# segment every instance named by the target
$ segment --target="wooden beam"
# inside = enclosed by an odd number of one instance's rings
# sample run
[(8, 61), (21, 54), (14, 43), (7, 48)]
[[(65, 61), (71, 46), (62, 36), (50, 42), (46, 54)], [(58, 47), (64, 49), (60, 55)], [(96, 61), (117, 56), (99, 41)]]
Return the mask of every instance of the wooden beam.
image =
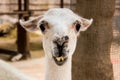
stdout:
[(0, 54), (5, 54), (13, 56), (17, 55), (18, 53), (19, 52), (15, 51), (4, 49), (0, 49)]
[(15, 12), (4, 12), (0, 13), (0, 15), (15, 15), (24, 14), (28, 14), (30, 12), (28, 11), (17, 11)]
[[(18, 52), (23, 54), (23, 59), (26, 59), (30, 57), (29, 44), (29, 37), (27, 32), (25, 32), (27, 31), (23, 29), (19, 23), (18, 24), (18, 29), (17, 33), (18, 31), (17, 38), (17, 48)], [(27, 9), (29, 9), (28, 5), (29, 7), (29, 0), (24, 0), (24, 11), (30, 11)], [(18, 11), (22, 11), (22, 0), (18, 0)], [(23, 15), (21, 14), (19, 14), (19, 17), (18, 15), (19, 19), (23, 18)], [(27, 18), (29, 17), (25, 18), (25, 20), (29, 19)]]
[(60, 0), (60, 8), (64, 8), (64, 0)]

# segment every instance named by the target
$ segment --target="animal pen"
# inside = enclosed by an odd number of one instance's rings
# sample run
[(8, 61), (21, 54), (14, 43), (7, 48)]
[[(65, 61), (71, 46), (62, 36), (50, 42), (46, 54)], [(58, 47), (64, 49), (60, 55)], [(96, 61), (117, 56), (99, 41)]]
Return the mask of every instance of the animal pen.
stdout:
[[(45, 0), (42, 4), (42, 0), (40, 0), (41, 2), (40, 4), (40, 2), (36, 4), (37, 3), (33, 3), (32, 5), (32, 0), (3, 0), (6, 1), (6, 2), (9, 1), (11, 2), (7, 3), (1, 3), (0, 1), (0, 5), (9, 6), (9, 5), (13, 6), (10, 8), (16, 7), (15, 10), (11, 11), (7, 10), (10, 12), (5, 11), (7, 12), (0, 12), (0, 16), (7, 15), (14, 17), (14, 16), (17, 17), (17, 20), (24, 18), (26, 20), (27, 20), (32, 16), (37, 16), (38, 14), (42, 14), (47, 10), (50, 8), (55, 7), (61, 7), (61, 8), (65, 7), (70, 8), (74, 11), (75, 11), (75, 8), (76, 0), (59, 0), (59, 2), (53, 3), (52, 4), (52, 0), (51, 0), (51, 4), (49, 1), (48, 3), (46, 2), (50, 0)], [(114, 65), (115, 69), (117, 72), (114, 73), (115, 77), (115, 80), (120, 80), (120, 1), (118, 0), (116, 0), (116, 4), (115, 8), (116, 8), (114, 16), (113, 31), (113, 39), (111, 47), (111, 60)], [(26, 58), (30, 57), (30, 43), (29, 45), (30, 40), (29, 33), (24, 30), (20, 25), (18, 22), (19, 21), (16, 21), (17, 27), (18, 25), (17, 30), (17, 37), (16, 39), (17, 49), (13, 50), (6, 49), (1, 46), (0, 47), (0, 56), (4, 54), (11, 55), (10, 58), (10, 59), (17, 55), (17, 54), (21, 53), (23, 55), (22, 59), (28, 59)], [(3, 33), (5, 32), (0, 29), (0, 36), (4, 36), (5, 35), (9, 33)], [(35, 9), (34, 10), (35, 6), (34, 8), (35, 5), (40, 6)], [(3, 22), (1, 21), (0, 21), (1, 24)], [(34, 0), (37, 1), (39, 0)], [(46, 7), (43, 6), (48, 6)]]

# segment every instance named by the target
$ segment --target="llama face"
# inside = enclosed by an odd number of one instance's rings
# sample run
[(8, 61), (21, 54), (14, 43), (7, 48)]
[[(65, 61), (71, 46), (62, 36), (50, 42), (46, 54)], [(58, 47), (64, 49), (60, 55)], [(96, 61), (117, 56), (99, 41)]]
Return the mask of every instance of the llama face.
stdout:
[(21, 25), (26, 29), (29, 31), (41, 31), (43, 35), (43, 47), (47, 57), (48, 58), (53, 61), (55, 61), (53, 62), (59, 66), (60, 66), (64, 65), (67, 60), (67, 59), (71, 58), (74, 52), (76, 46), (77, 38), (79, 34), (80, 31), (84, 31), (91, 25), (92, 21), (92, 19), (90, 20), (80, 17), (72, 12), (71, 10), (63, 8), (64, 9), (58, 8), (54, 8), (56, 9), (51, 9), (46, 12), (42, 17), (38, 17), (32, 20), (26, 21), (20, 21)]
[[(43, 33), (43, 47), (47, 50), (44, 50), (49, 52), (45, 52), (49, 54), (46, 54), (48, 57), (53, 59), (57, 65), (62, 65), (67, 61), (68, 57), (71, 57), (75, 49), (77, 38), (77, 33), (80, 31), (77, 29), (72, 27), (76, 27), (76, 23), (75, 25), (74, 22), (71, 24), (68, 23), (56, 22), (57, 23), (53, 22), (54, 23), (44, 20), (45, 21), (46, 21), (48, 25), (44, 26)], [(40, 26), (38, 26), (42, 28), (43, 26), (42, 27), (40, 23)], [(68, 25), (65, 24), (67, 23)]]

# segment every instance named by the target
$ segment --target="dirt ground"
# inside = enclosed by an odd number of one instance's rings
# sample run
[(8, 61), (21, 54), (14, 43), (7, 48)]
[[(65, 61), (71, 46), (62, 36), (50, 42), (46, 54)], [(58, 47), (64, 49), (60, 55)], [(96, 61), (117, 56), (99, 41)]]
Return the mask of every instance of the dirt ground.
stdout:
[(27, 75), (32, 77), (36, 79), (37, 80), (44, 80), (45, 68), (45, 62), (44, 58), (39, 58), (37, 59), (32, 59), (18, 62), (13, 62), (9, 64), (11, 64), (16, 67), (16, 68), (20, 70)]

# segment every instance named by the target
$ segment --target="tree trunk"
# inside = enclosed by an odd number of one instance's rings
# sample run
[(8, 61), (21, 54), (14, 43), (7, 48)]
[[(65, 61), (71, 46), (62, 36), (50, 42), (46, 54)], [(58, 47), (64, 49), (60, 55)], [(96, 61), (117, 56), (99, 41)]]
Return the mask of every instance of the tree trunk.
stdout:
[(77, 0), (76, 11), (77, 13), (86, 18), (93, 18), (94, 20), (92, 26), (85, 32), (81, 32), (81, 34), (78, 40), (78, 43), (76, 51), (74, 55), (73, 56), (73, 80), (114, 80), (113, 77), (113, 67), (110, 58), (110, 51), (112, 39), (112, 20), (115, 8), (115, 0)]

